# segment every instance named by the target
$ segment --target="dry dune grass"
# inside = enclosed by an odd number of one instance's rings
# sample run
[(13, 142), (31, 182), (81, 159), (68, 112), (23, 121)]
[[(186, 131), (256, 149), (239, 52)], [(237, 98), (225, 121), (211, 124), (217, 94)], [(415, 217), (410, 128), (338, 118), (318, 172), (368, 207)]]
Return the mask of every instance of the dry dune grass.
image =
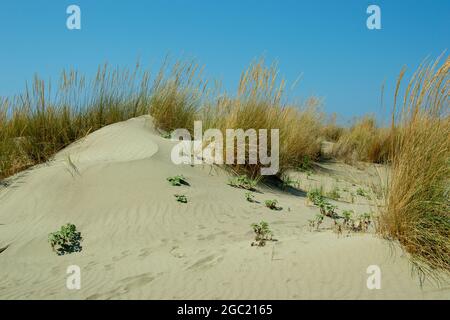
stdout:
[(202, 71), (198, 64), (192, 61), (188, 62), (177, 62), (172, 66), (168, 76), (165, 71), (169, 68), (167, 62), (163, 65), (154, 82), (150, 102), (150, 113), (153, 117), (157, 127), (168, 132), (178, 128), (186, 128), (192, 132), (194, 123), (197, 118), (200, 107), (206, 93), (207, 83), (203, 81), (201, 77)]
[[(388, 237), (397, 239), (412, 256), (420, 271), (434, 275), (434, 270), (439, 269), (450, 274), (450, 202), (449, 198), (450, 170), (450, 127), (449, 106), (449, 74), (450, 60), (448, 57), (439, 68), (439, 59), (433, 63), (425, 63), (416, 72), (407, 86), (402, 105), (397, 111), (394, 106), (392, 121), (392, 129), (395, 133), (389, 158), (391, 172), (386, 197), (386, 205), (381, 209), (380, 224), (380, 231)], [(398, 80), (395, 98), (397, 99), (400, 84), (404, 75), (403, 69)]]
[(99, 67), (96, 77), (89, 80), (74, 71), (63, 72), (57, 87), (54, 91), (51, 85), (36, 77), (31, 88), (27, 87), (24, 94), (0, 101), (0, 178), (6, 177), (33, 165), (46, 161), (58, 151), (78, 139), (93, 131), (110, 124), (143, 114), (147, 112), (148, 84), (148, 74), (140, 71), (139, 65), (133, 70), (122, 70), (112, 69), (106, 65)]
[[(237, 96), (225, 100), (220, 107), (222, 110), (218, 111), (215, 122), (224, 133), (227, 128), (253, 129), (257, 130), (262, 129), (279, 129), (280, 150), (279, 151), (280, 171), (298, 166), (306, 155), (313, 159), (317, 158), (320, 150), (319, 136), (320, 126), (320, 115), (317, 109), (320, 100), (311, 97), (301, 106), (288, 104), (285, 100), (285, 79), (278, 79), (278, 71), (276, 65), (265, 66), (264, 61), (260, 60), (251, 64), (247, 70), (243, 72), (240, 81)], [(233, 165), (234, 170), (247, 172), (252, 176), (258, 176), (260, 164), (252, 165), (247, 163), (243, 165)]]
[[(262, 59), (253, 63), (242, 74), (236, 96), (220, 94), (220, 86), (216, 85), (210, 88), (207, 81), (202, 80), (202, 70), (194, 61), (178, 62), (170, 66), (166, 60), (150, 86), (150, 75), (137, 64), (135, 69), (113, 69), (105, 65), (100, 67), (94, 79), (88, 79), (74, 71), (63, 72), (55, 91), (50, 84), (36, 77), (31, 88), (26, 87), (25, 94), (0, 101), (0, 178), (4, 178), (36, 164), (44, 162), (64, 147), (89, 133), (106, 125), (132, 118), (150, 112), (157, 127), (168, 132), (180, 127), (193, 131), (194, 120), (203, 120), (203, 130), (210, 128), (219, 128), (225, 133), (226, 128), (235, 129), (280, 129), (280, 170), (296, 166), (306, 156), (313, 159), (318, 156), (320, 149), (319, 139), (321, 124), (321, 116), (317, 109), (320, 100), (314, 98), (308, 99), (302, 106), (287, 104), (285, 94), (285, 80), (278, 77), (278, 70), (275, 64), (267, 67)], [(243, 165), (231, 165), (235, 171), (248, 173), (252, 176), (258, 176), (260, 166), (247, 163)]]
[(324, 124), (321, 129), (321, 134), (322, 138), (326, 141), (337, 142), (340, 138), (344, 132), (344, 128), (338, 125), (337, 124), (337, 114), (333, 113)]
[(366, 116), (357, 120), (354, 125), (342, 132), (337, 142), (334, 146), (332, 152), (335, 157), (348, 163), (354, 163), (357, 161), (361, 161), (377, 163), (382, 163), (386, 161), (388, 156), (390, 144), (391, 132), (389, 128), (381, 128), (377, 126), (376, 121), (373, 116)]
[[(321, 116), (317, 109), (320, 101), (315, 98), (310, 98), (301, 106), (287, 104), (285, 96), (285, 79), (279, 79), (277, 65), (266, 66), (262, 59), (252, 63), (249, 68), (242, 73), (236, 96), (231, 96), (224, 94), (212, 98), (203, 81), (197, 81), (193, 87), (191, 82), (170, 92), (164, 103), (152, 105), (150, 112), (156, 122), (162, 129), (169, 130), (177, 128), (192, 128), (194, 118), (203, 121), (203, 129), (214, 128), (220, 129), (226, 138), (226, 129), (256, 129), (267, 129), (269, 133), (268, 144), (270, 152), (270, 129), (280, 129), (280, 171), (297, 166), (307, 156), (312, 159), (316, 159), (320, 151), (319, 139), (321, 124)], [(260, 174), (260, 164), (250, 164), (247, 160), (245, 164), (235, 164), (230, 166), (234, 171), (256, 177)], [(176, 73), (166, 83), (178, 83), (177, 79), (183, 77)], [(186, 98), (189, 102), (179, 104), (172, 101), (178, 101), (176, 97)], [(186, 71), (193, 72), (198, 69), (189, 67), (178, 71), (184, 72)], [(249, 141), (246, 139), (246, 159), (248, 159)], [(189, 73), (187, 78), (194, 79), (197, 75)], [(180, 118), (166, 115), (182, 114)], [(226, 158), (225, 147), (223, 157)], [(197, 102), (202, 101), (201, 107)]]

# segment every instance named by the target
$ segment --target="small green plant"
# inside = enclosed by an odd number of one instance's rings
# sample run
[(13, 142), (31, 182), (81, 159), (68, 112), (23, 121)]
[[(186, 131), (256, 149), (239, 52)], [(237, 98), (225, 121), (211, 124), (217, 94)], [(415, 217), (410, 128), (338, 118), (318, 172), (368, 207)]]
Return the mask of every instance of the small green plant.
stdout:
[(317, 205), (321, 202), (324, 201), (324, 198), (322, 189), (313, 189), (307, 193), (307, 196), (310, 201), (315, 205)]
[(171, 132), (163, 132), (162, 135), (163, 138), (167, 139), (171, 139)]
[(337, 206), (333, 205), (330, 203), (326, 201), (322, 200), (322, 201), (318, 203), (318, 206), (322, 215), (327, 216), (332, 218), (336, 218), (337, 214), (336, 216), (335, 210), (337, 209)]
[(358, 188), (356, 192), (357, 195), (367, 198), (369, 200), (371, 199), (369, 195), (368, 195), (364, 189), (360, 188)]
[(292, 188), (299, 185), (299, 181), (297, 180), (291, 179), (287, 174), (283, 174), (281, 178), (281, 189), (284, 190), (288, 189), (289, 187)]
[(174, 196), (175, 196), (177, 201), (183, 203), (187, 203), (187, 197), (184, 195), (175, 194)]
[(279, 208), (278, 205), (278, 201), (274, 199), (272, 200), (266, 200), (265, 202), (265, 206), (271, 209), (272, 210), (281, 210), (280, 206)]
[(266, 241), (271, 241), (273, 236), (273, 234), (269, 227), (268, 223), (264, 221), (262, 221), (258, 224), (254, 223), (250, 226), (252, 227), (255, 234), (255, 241), (250, 244), (253, 246), (257, 246), (261, 247), (266, 245)]
[(344, 225), (347, 226), (351, 224), (352, 220), (352, 216), (354, 212), (351, 210), (346, 210), (342, 212), (342, 217), (344, 221)]
[(258, 180), (249, 178), (245, 175), (241, 175), (239, 176), (230, 178), (228, 184), (234, 187), (240, 188), (248, 190), (254, 191), (258, 182)]
[(49, 234), (48, 239), (53, 251), (55, 251), (58, 255), (62, 255), (75, 252), (78, 252), (82, 250), (81, 242), (82, 240), (81, 233), (76, 231), (76, 226), (69, 223), (63, 226), (62, 226), (60, 230)]
[(183, 175), (178, 175), (171, 177), (167, 178), (167, 179), (171, 184), (173, 186), (189, 185), (189, 184), (186, 180)]
[(254, 195), (250, 192), (246, 192), (245, 195), (246, 200), (249, 202), (253, 202), (255, 201), (254, 199)]
[(317, 214), (314, 219), (308, 220), (310, 228), (316, 228), (314, 229), (319, 230), (319, 228), (323, 221), (324, 220), (324, 216), (321, 214)]
[(304, 172), (308, 172), (308, 173), (312, 171), (312, 162), (310, 157), (308, 156), (304, 156), (301, 162), (298, 164), (297, 169), (299, 171)]

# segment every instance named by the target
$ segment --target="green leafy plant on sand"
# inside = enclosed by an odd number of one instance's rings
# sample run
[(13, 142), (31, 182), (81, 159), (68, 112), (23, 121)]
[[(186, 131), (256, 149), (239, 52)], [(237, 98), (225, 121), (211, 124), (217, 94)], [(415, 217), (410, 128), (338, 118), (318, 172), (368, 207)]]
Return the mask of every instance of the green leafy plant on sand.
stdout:
[(368, 200), (372, 199), (370, 197), (364, 189), (360, 188), (358, 188), (356, 192), (357, 195), (367, 198)]
[(244, 189), (254, 191), (259, 180), (249, 178), (245, 175), (241, 175), (239, 176), (230, 178), (228, 184), (231, 186)]
[(245, 195), (246, 200), (249, 202), (253, 202), (255, 201), (254, 199), (254, 195), (250, 192), (246, 192)]
[(184, 195), (175, 194), (174, 196), (175, 196), (177, 201), (183, 203), (187, 203), (187, 197)]
[(305, 156), (301, 159), (303, 160), (298, 164), (297, 169), (298, 171), (305, 172), (311, 172), (312, 170), (312, 162), (310, 157), (309, 156)]
[(264, 221), (262, 221), (258, 224), (254, 223), (250, 226), (252, 227), (255, 234), (255, 241), (251, 243), (251, 246), (257, 246), (261, 247), (266, 245), (266, 241), (272, 241), (273, 239), (273, 233), (270, 229), (268, 223)]
[(344, 225), (348, 226), (349, 225), (351, 224), (352, 220), (352, 215), (355, 213), (351, 210), (344, 210), (342, 213), (342, 217), (344, 221)]
[(299, 180), (295, 180), (290, 178), (289, 175), (285, 174), (284, 173), (281, 177), (281, 189), (284, 190), (285, 190), (289, 188), (294, 188), (294, 187), (299, 185)]
[(322, 214), (329, 217), (334, 218), (337, 216), (335, 211), (337, 208), (337, 206), (333, 205), (330, 203), (324, 200), (321, 200), (317, 205), (320, 209), (321, 214)]
[(63, 226), (62, 226), (60, 230), (49, 234), (48, 240), (52, 248), (58, 255), (62, 255), (75, 252), (78, 252), (82, 250), (81, 242), (82, 240), (81, 233), (76, 231), (76, 226), (69, 223)]
[(272, 200), (266, 200), (265, 202), (265, 206), (271, 209), (272, 210), (281, 210), (281, 207), (278, 206), (278, 201), (274, 199)]
[(310, 201), (315, 205), (318, 205), (319, 203), (324, 201), (323, 191), (320, 189), (313, 189), (307, 193), (307, 196)]
[(171, 139), (171, 132), (164, 132), (160, 135), (164, 138), (167, 139)]
[(171, 184), (173, 186), (189, 185), (189, 184), (186, 180), (183, 175), (178, 175), (171, 177), (167, 178), (167, 179)]

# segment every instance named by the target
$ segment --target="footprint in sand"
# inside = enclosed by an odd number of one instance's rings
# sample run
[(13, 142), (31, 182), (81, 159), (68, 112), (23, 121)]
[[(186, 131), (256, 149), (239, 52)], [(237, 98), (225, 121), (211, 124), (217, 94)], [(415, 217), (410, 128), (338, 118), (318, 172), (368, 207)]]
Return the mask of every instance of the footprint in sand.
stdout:
[(206, 257), (198, 260), (193, 264), (186, 269), (188, 270), (192, 270), (207, 269), (213, 267), (223, 261), (223, 257), (219, 255), (220, 256), (217, 256), (213, 254)]
[(129, 255), (129, 250), (125, 250), (127, 251), (123, 251), (120, 255), (120, 256), (111, 257), (113, 258), (111, 259), (115, 262), (119, 261), (123, 259)]
[(152, 251), (152, 249), (150, 248), (143, 248), (140, 250), (140, 254), (137, 256), (140, 258), (144, 258), (150, 255)]
[(173, 257), (178, 258), (184, 258), (186, 255), (184, 253), (180, 252), (180, 250), (179, 246), (173, 246), (171, 250), (170, 249), (170, 253)]

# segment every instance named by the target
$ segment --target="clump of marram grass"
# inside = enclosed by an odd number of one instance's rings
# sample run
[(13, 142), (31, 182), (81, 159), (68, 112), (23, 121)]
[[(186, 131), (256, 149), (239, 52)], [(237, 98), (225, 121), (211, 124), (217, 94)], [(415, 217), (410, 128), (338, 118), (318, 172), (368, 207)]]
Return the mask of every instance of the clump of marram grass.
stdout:
[(366, 116), (361, 119), (358, 119), (351, 128), (344, 130), (337, 141), (332, 150), (332, 155), (336, 158), (344, 161), (348, 163), (354, 163), (358, 161), (361, 161), (377, 163), (382, 163), (387, 161), (390, 143), (391, 133), (390, 129), (378, 127), (374, 118), (370, 116)]
[[(203, 120), (203, 130), (218, 128), (226, 138), (225, 129), (266, 129), (269, 134), (267, 153), (271, 153), (270, 129), (279, 129), (279, 173), (302, 165), (305, 159), (316, 160), (320, 153), (320, 142), (321, 114), (317, 109), (320, 103), (319, 99), (311, 98), (300, 104), (287, 103), (284, 79), (279, 79), (277, 65), (268, 66), (261, 60), (251, 64), (242, 74), (236, 95), (219, 94), (220, 86), (211, 89), (201, 76), (201, 69), (193, 62), (176, 62), (170, 70), (165, 63), (150, 86), (150, 76), (137, 65), (135, 70), (110, 69), (107, 65), (100, 67), (92, 81), (74, 71), (63, 72), (56, 90), (51, 90), (52, 85), (36, 77), (32, 86), (27, 88), (24, 94), (8, 99), (0, 99), (0, 179), (4, 178), (31, 166), (48, 160), (57, 152), (71, 143), (104, 126), (148, 113), (153, 117), (156, 127), (167, 133), (179, 128), (185, 128), (192, 132), (194, 120)], [(254, 164), (247, 161), (250, 142), (246, 140), (246, 162), (226, 165), (239, 174), (246, 174), (252, 178), (260, 177), (261, 162)]]
[(326, 141), (337, 142), (344, 132), (344, 128), (340, 126), (337, 125), (336, 121), (337, 117), (336, 113), (333, 113), (325, 123), (320, 130), (321, 134), (321, 135)]
[(149, 91), (148, 86), (148, 74), (140, 68), (138, 63), (133, 71), (126, 69), (111, 69), (106, 65), (99, 67), (97, 74), (94, 78), (88, 79), (73, 70), (62, 72), (60, 80), (55, 89), (50, 82), (45, 82), (36, 76), (31, 87), (27, 87), (23, 94), (7, 99), (0, 99), (0, 179), (7, 177), (36, 164), (47, 161), (57, 152), (71, 143), (104, 126), (121, 121), (147, 113)]
[(150, 114), (153, 118), (156, 126), (161, 129), (167, 132), (177, 129), (188, 129), (192, 134), (194, 125), (194, 121), (197, 120), (199, 110), (201, 106), (202, 98), (205, 93), (206, 86), (201, 77), (201, 69), (196, 63), (192, 62), (176, 62), (172, 67), (168, 76), (166, 73), (167, 64), (164, 64), (154, 82), (152, 88), (152, 94), (150, 100)]
[[(222, 132), (224, 139), (224, 144), (236, 144), (236, 138), (232, 141), (227, 141), (226, 129), (256, 130), (265, 129), (268, 134), (268, 154), (272, 153), (271, 146), (271, 129), (279, 129), (279, 161), (280, 175), (287, 169), (297, 167), (307, 157), (312, 160), (317, 159), (320, 152), (320, 137), (321, 115), (317, 109), (321, 101), (315, 98), (310, 98), (300, 105), (287, 103), (285, 91), (285, 80), (279, 78), (278, 71), (276, 64), (267, 67), (262, 59), (251, 64), (249, 68), (242, 73), (236, 95), (221, 94), (214, 99), (210, 99), (210, 94), (203, 94), (202, 107), (197, 114), (196, 118), (203, 121), (203, 129), (214, 128), (218, 129)], [(251, 164), (248, 157), (250, 148), (258, 150), (259, 144), (259, 138), (255, 143), (246, 138), (244, 142), (245, 148), (245, 163), (238, 163), (236, 149), (234, 156), (235, 161), (226, 165), (239, 174), (245, 174), (252, 178), (259, 177), (262, 165), (260, 161)], [(210, 92), (210, 89), (197, 88), (196, 92)], [(223, 159), (226, 159), (227, 148), (223, 148)], [(164, 127), (174, 127), (167, 124)]]
[[(389, 157), (391, 168), (385, 200), (385, 205), (380, 208), (379, 231), (389, 238), (397, 239), (411, 256), (414, 264), (422, 275), (428, 274), (439, 279), (436, 269), (450, 274), (450, 160), (449, 76), (450, 60), (448, 57), (439, 68), (439, 59), (434, 62), (421, 65), (408, 84), (401, 108), (397, 109), (395, 102), (392, 118), (392, 129), (395, 133)], [(404, 68), (400, 73), (394, 99), (397, 100), (400, 85), (405, 72)]]

